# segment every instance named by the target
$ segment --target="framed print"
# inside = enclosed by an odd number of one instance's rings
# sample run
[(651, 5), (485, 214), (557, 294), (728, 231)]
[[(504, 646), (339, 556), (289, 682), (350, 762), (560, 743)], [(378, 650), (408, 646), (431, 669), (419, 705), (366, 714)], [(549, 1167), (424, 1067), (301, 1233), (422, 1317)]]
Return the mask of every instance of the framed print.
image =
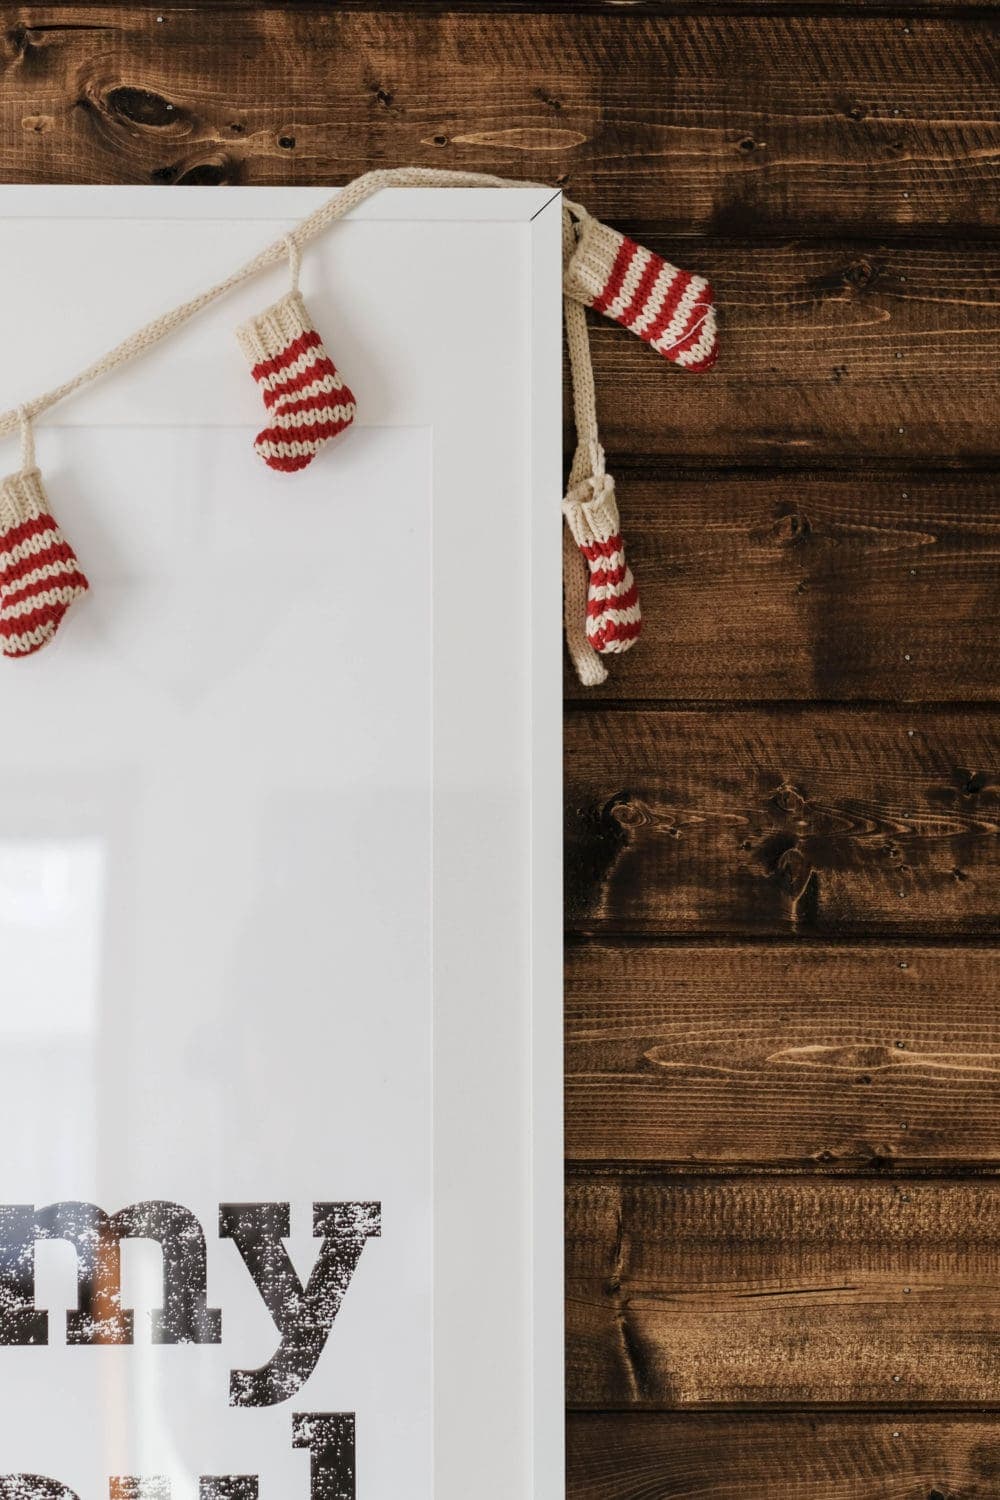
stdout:
[[(261, 397), (233, 335), (284, 290), (280, 268), (239, 287), (171, 337), (35, 423), (37, 465), (90, 588), (46, 651), (0, 665), (0, 1495), (5, 1500), (544, 1500), (563, 1494), (561, 1010), (561, 226), (560, 195), (529, 190), (400, 190), (375, 197), (307, 248), (300, 288), (357, 408), (352, 424), (294, 473), (261, 462)], [(5, 309), (0, 405), (13, 407), (250, 255), (326, 197), (316, 189), (0, 188), (0, 261), (18, 292)]]

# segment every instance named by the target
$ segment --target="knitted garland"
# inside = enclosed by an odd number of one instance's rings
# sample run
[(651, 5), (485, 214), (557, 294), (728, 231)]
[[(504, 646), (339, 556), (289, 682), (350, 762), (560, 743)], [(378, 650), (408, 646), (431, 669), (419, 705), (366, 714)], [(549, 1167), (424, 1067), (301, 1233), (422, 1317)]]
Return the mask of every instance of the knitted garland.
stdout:
[[(288, 255), (292, 282), (290, 292), (236, 332), (263, 398), (268, 423), (255, 439), (255, 449), (270, 467), (285, 472), (300, 470), (355, 420), (355, 400), (323, 346), (298, 290), (300, 247), (369, 197), (386, 187), (544, 187), (486, 174), (402, 167), (363, 174), (222, 282), (148, 324), (61, 386), (0, 415), (0, 437), (21, 427), (23, 452), (21, 470), (0, 480), (0, 653), (10, 656), (30, 655), (53, 639), (67, 610), (89, 587), (76, 558), (51, 515), (34, 459), (30, 420), (85, 385), (144, 352), (230, 290)], [(591, 307), (625, 326), (681, 369), (696, 373), (712, 368), (718, 353), (715, 309), (709, 282), (677, 268), (588, 214), (580, 205), (563, 200), (564, 310), (578, 440), (564, 505), (564, 587), (567, 648), (582, 683), (595, 686), (608, 676), (600, 657), (629, 650), (642, 630), (638, 591), (626, 559), (613, 483), (607, 472), (598, 433), (593, 374), (584, 308)]]

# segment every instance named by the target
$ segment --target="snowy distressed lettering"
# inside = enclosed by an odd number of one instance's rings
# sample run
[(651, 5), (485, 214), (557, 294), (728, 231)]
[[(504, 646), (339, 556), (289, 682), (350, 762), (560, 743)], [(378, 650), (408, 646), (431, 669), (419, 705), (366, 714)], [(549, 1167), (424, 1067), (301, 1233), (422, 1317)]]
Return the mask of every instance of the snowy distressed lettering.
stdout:
[[(110, 1214), (93, 1203), (69, 1200), (41, 1206), (18, 1204), (0, 1206), (0, 1347), (41, 1348), (55, 1340), (48, 1313), (36, 1306), (35, 1255), (38, 1243), (59, 1239), (74, 1248), (77, 1292), (65, 1320), (65, 1344), (81, 1349), (137, 1343), (135, 1311), (122, 1305), (122, 1242), (139, 1239), (156, 1242), (162, 1254), (162, 1296), (150, 1315), (149, 1340), (154, 1345), (220, 1345), (223, 1341), (223, 1310), (209, 1305), (206, 1235), (199, 1219), (181, 1204), (164, 1200), (142, 1201)], [(381, 1204), (355, 1201), (314, 1203), (312, 1232), (319, 1245), (311, 1271), (303, 1283), (284, 1243), (293, 1231), (289, 1202), (224, 1203), (219, 1206), (218, 1236), (232, 1242), (277, 1332), (278, 1344), (271, 1358), (258, 1368), (231, 1370), (228, 1397), (230, 1407), (270, 1408), (295, 1398), (316, 1369), (368, 1241), (381, 1235)], [(292, 1447), (309, 1452), (309, 1500), (356, 1500), (354, 1413), (299, 1413), (292, 1418)], [(0, 1500), (84, 1500), (52, 1477), (25, 1473), (0, 1475)], [(200, 1500), (260, 1500), (258, 1478), (250, 1474), (201, 1477)], [(109, 1500), (171, 1500), (169, 1481), (157, 1476), (114, 1476), (109, 1479)]]

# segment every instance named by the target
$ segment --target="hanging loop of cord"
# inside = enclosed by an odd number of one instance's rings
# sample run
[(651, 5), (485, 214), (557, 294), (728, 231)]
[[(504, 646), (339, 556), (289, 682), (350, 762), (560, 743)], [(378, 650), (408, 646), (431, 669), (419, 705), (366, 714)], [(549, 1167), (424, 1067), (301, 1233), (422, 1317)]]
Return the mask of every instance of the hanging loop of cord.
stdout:
[(22, 471), (29, 471), (35, 468), (35, 450), (34, 437), (29, 415), (26, 405), (18, 408), (18, 415), (20, 427), (20, 455)]
[(284, 244), (287, 251), (289, 263), (291, 292), (298, 293), (301, 262), (301, 253), (293, 235), (289, 234), (284, 240)]

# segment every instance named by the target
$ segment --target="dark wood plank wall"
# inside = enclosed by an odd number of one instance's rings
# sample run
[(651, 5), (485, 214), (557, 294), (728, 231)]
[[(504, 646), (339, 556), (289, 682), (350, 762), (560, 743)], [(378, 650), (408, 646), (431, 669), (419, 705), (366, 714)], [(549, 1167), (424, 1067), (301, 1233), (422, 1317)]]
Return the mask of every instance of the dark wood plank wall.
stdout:
[(567, 1066), (569, 1485), (572, 1500), (659, 1500), (670, 1495), (808, 1500), (957, 1500), (1000, 1495), (1000, 1025), (996, 990), (1000, 801), (997, 705), (1000, 521), (1000, 53), (993, 0), (823, 0), (513, 3), (255, 6), (228, 4), (0, 6), (0, 176), (8, 182), (337, 183), (380, 162), (462, 166), (548, 180), (717, 284), (726, 353), (712, 376), (687, 380), (609, 324), (594, 329), (602, 421), (648, 615), (645, 641), (589, 696), (567, 679)]

